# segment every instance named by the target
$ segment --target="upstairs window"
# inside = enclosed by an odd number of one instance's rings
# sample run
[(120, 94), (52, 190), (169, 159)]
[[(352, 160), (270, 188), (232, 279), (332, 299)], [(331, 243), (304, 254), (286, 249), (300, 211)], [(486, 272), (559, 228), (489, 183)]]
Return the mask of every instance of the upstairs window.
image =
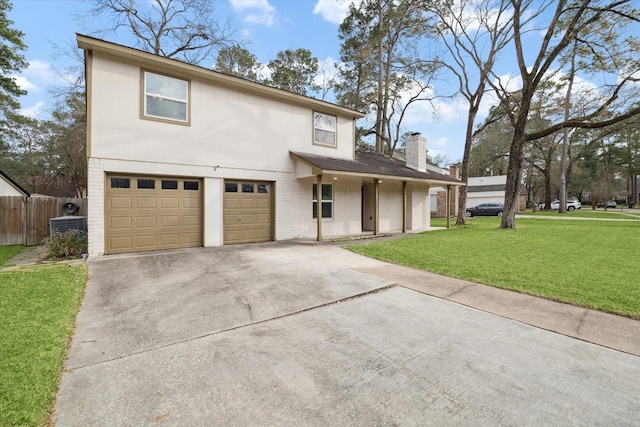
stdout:
[(143, 74), (144, 99), (143, 100), (143, 117), (164, 121), (180, 122), (178, 123), (188, 124), (189, 120), (189, 81), (178, 79), (145, 71)]
[(335, 116), (328, 115), (323, 113), (314, 112), (314, 144), (336, 147), (336, 124), (337, 120)]

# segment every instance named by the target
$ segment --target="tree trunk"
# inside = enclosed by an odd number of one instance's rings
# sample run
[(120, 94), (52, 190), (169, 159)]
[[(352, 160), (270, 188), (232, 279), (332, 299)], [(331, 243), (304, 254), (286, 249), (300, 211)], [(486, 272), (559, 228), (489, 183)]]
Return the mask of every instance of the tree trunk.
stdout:
[(384, 82), (383, 71), (384, 67), (383, 56), (383, 14), (382, 1), (378, 0), (377, 5), (379, 17), (378, 18), (379, 41), (378, 50), (378, 94), (377, 101), (378, 99), (376, 125), (376, 153), (383, 153), (383, 113), (385, 106), (383, 106), (383, 92)]
[[(567, 213), (566, 202), (567, 183), (566, 180), (566, 163), (569, 141), (569, 129), (565, 127), (563, 130), (563, 143), (560, 164), (560, 174), (559, 181), (560, 179), (559, 200), (559, 213)], [(573, 53), (571, 60), (571, 66), (564, 105), (564, 117), (565, 121), (568, 121), (570, 116), (571, 98), (571, 94), (575, 73), (575, 58), (577, 46), (577, 41), (574, 40)]]
[(510, 153), (505, 192), (505, 208), (501, 223), (500, 228), (512, 229), (516, 228), (515, 218), (518, 208), (518, 198), (520, 186), (520, 182), (523, 170), (524, 146), (525, 142), (524, 133), (524, 122), (515, 131)]
[[(461, 181), (466, 184), (468, 183), (468, 178), (470, 167), (470, 152), (473, 134), (473, 124), (475, 121), (478, 109), (477, 103), (474, 99), (470, 99), (470, 107), (466, 129), (465, 144), (463, 155), (463, 159), (461, 167)], [(467, 186), (460, 186), (458, 201), (458, 213), (456, 221), (456, 225), (466, 225), (466, 215)]]
[(543, 170), (543, 173), (545, 181), (545, 196), (544, 203), (545, 201), (545, 206), (544, 210), (551, 210), (551, 173), (549, 163), (547, 163), (547, 167)]

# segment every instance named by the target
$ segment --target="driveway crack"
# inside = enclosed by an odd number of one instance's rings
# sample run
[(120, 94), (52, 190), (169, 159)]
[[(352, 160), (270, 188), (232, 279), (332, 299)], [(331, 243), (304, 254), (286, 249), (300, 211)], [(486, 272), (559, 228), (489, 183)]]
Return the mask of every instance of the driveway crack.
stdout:
[(245, 323), (193, 337), (186, 338), (159, 346), (142, 350), (100, 361), (83, 365), (74, 366), (67, 368), (71, 371), (88, 367), (95, 366), (138, 355), (186, 343), (232, 331), (238, 330), (246, 327), (253, 326), (285, 318), (327, 306), (348, 301), (372, 294), (387, 290), (399, 286), (394, 283), (385, 286), (335, 300), (280, 315), (249, 323)]

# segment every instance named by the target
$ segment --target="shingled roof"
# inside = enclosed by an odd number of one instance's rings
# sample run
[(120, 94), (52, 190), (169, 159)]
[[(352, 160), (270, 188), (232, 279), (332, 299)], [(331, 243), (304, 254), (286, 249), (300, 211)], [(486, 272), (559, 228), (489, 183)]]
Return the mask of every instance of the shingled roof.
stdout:
[(458, 185), (464, 185), (460, 180), (429, 170), (422, 172), (409, 168), (403, 161), (386, 156), (382, 154), (362, 152), (356, 151), (354, 160), (348, 159), (342, 159), (297, 152), (289, 152), (293, 157), (299, 159), (313, 168), (322, 171), (322, 173), (349, 173), (361, 174), (374, 177), (379, 176), (391, 177), (400, 179), (425, 180), (441, 184)]

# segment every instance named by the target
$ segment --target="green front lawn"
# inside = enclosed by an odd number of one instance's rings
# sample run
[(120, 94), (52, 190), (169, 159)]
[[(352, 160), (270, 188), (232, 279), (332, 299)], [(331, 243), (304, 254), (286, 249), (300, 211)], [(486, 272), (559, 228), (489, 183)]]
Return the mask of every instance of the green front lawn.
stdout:
[[(581, 221), (517, 218), (518, 229), (507, 230), (499, 229), (500, 218), (470, 218), (467, 225), (450, 229), (427, 232), (418, 237), (347, 246), (352, 251), (398, 264), (556, 300), (640, 319), (640, 222), (593, 221), (585, 220)], [(432, 226), (444, 226), (444, 220), (432, 221)]]
[[(40, 426), (46, 422), (49, 410), (53, 404), (70, 338), (73, 332), (76, 314), (83, 296), (87, 275), (86, 266), (69, 267), (65, 265), (0, 273), (0, 322), (2, 329), (0, 336), (0, 426)], [(4, 254), (7, 247), (2, 247), (0, 254)]]
[(606, 211), (602, 210), (594, 210), (589, 207), (588, 209), (583, 208), (578, 210), (561, 214), (557, 211), (529, 211), (521, 214), (526, 215), (541, 216), (562, 217), (572, 217), (606, 219), (623, 219), (640, 220), (640, 213), (636, 210), (630, 210), (626, 209), (623, 211), (612, 209)]
[(0, 268), (10, 259), (14, 256), (21, 252), (25, 247), (23, 246), (16, 245), (12, 246), (0, 246)]

